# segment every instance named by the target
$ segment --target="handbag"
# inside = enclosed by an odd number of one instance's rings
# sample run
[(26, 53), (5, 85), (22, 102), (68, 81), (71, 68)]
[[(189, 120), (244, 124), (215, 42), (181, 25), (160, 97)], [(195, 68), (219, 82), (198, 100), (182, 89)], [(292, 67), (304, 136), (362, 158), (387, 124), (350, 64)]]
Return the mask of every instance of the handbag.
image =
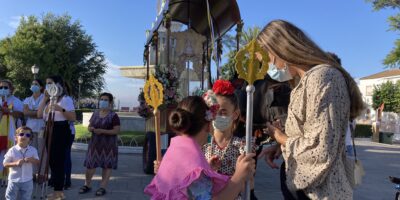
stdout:
[(361, 184), (362, 183), (362, 179), (365, 175), (365, 172), (362, 163), (357, 157), (356, 148), (354, 140), (355, 135), (354, 134), (354, 129), (352, 124), (350, 124), (350, 128), (352, 141), (353, 147), (354, 158), (349, 157), (347, 156), (345, 167), (346, 173), (350, 183), (353, 188)]

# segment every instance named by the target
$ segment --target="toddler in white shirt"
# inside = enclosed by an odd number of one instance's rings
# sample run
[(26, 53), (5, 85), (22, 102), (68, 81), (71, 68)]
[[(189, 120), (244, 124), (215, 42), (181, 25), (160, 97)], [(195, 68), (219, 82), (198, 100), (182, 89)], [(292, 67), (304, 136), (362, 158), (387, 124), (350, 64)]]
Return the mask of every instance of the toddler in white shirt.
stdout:
[(33, 147), (29, 145), (32, 138), (32, 131), (29, 127), (23, 126), (16, 130), (16, 138), (17, 144), (10, 148), (7, 152), (4, 157), (3, 166), (9, 168), (8, 184), (5, 196), (7, 200), (15, 200), (19, 195), (21, 200), (30, 200), (32, 195), (33, 187), (33, 175), (33, 165), (39, 165), (39, 159), (37, 150)]

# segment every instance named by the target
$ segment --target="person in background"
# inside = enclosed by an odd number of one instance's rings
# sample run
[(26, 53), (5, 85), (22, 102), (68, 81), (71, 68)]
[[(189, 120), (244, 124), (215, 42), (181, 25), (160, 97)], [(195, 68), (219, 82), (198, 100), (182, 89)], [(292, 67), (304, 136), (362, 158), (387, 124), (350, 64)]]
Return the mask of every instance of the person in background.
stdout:
[[(67, 148), (65, 154), (65, 163), (64, 168), (65, 166), (64, 172), (65, 170), (65, 175), (64, 190), (68, 190), (71, 186), (71, 176), (72, 168), (71, 151), (72, 145), (74, 141), (75, 137), (76, 129), (75, 131), (74, 121), (69, 121), (71, 133), (67, 139)], [(67, 90), (71, 95), (71, 90), (70, 85), (66, 83), (65, 85)]]
[[(22, 125), (20, 118), (23, 117), (23, 103), (18, 98), (13, 95), (14, 89), (12, 82), (8, 80), (0, 80), (0, 123), (0, 162), (3, 163), (4, 155), (6, 153), (7, 149), (11, 148), (14, 144), (14, 136), (16, 129)], [(0, 165), (0, 178), (3, 174), (3, 165)]]
[(67, 142), (71, 134), (70, 122), (76, 120), (75, 108), (72, 99), (69, 95), (68, 91), (63, 80), (60, 76), (51, 76), (46, 79), (46, 91), (45, 96), (40, 104), (38, 111), (38, 117), (42, 118), (48, 123), (48, 117), (51, 110), (49, 103), (50, 99), (48, 92), (49, 88), (54, 87), (58, 87), (58, 92), (56, 101), (54, 105), (53, 104), (55, 113), (51, 141), (51, 146), (49, 147), (50, 155), (49, 161), (50, 167), (52, 174), (51, 180), (54, 187), (54, 194), (48, 195), (48, 199), (52, 200), (57, 199), (65, 199), (64, 191), (65, 175), (65, 155), (68, 147)]
[[(37, 112), (41, 101), (43, 100), (44, 96), (43, 92), (44, 90), (44, 86), (42, 81), (38, 79), (36, 79), (32, 81), (30, 89), (32, 92), (32, 96), (26, 98), (23, 103), (24, 105), (24, 115), (27, 119), (26, 124), (26, 126), (32, 129), (32, 138), (31, 145), (37, 149), (39, 153), (39, 157), (41, 157), (40, 153), (44, 143), (43, 141), (42, 134), (38, 134), (42, 131), (43, 131), (44, 125), (44, 121), (42, 118), (38, 118), (37, 116)], [(35, 174), (38, 172), (38, 168), (39, 167), (35, 166), (34, 167), (33, 173)]]
[(112, 170), (116, 170), (118, 165), (118, 153), (117, 136), (120, 131), (120, 120), (117, 114), (112, 109), (114, 105), (114, 98), (112, 94), (108, 93), (102, 93), (99, 97), (99, 110), (94, 112), (89, 122), (90, 122), (88, 129), (92, 134), (92, 136), (88, 146), (88, 150), (85, 158), (84, 165), (87, 169), (85, 175), (85, 184), (80, 188), (79, 193), (83, 194), (91, 191), (92, 178), (97, 168), (102, 167), (102, 178), (99, 189), (95, 193), (96, 196), (102, 196), (106, 194), (106, 188), (111, 175)]

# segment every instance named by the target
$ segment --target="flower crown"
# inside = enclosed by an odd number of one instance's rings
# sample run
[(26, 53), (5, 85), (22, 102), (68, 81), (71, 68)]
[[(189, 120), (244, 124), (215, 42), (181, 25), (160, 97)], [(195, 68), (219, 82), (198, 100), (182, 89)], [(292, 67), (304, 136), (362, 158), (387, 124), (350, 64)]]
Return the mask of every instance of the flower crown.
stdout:
[(215, 120), (217, 114), (218, 108), (219, 110), (219, 105), (217, 101), (216, 97), (213, 91), (211, 90), (207, 90), (202, 96), (205, 102), (209, 108), (206, 112), (206, 114), (205, 118), (207, 121), (211, 121)]
[(215, 94), (220, 95), (233, 95), (235, 90), (234, 86), (233, 85), (230, 81), (226, 80), (218, 79), (220, 80), (215, 81), (215, 82), (212, 89)]

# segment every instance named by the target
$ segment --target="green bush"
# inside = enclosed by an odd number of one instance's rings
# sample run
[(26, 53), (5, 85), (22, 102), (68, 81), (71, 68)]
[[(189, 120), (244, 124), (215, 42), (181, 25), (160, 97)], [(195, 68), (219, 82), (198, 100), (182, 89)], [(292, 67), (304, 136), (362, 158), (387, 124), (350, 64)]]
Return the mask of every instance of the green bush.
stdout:
[(367, 138), (372, 136), (373, 132), (372, 134), (372, 127), (371, 125), (361, 124), (357, 124), (356, 126), (355, 133), (355, 137)]
[[(119, 135), (118, 145), (125, 146), (143, 146), (145, 137), (145, 132), (139, 131), (121, 131)], [(90, 140), (91, 136), (91, 134), (88, 130), (86, 126), (85, 128), (82, 124), (76, 124), (75, 127), (76, 133), (75, 138), (75, 142), (86, 143)]]

